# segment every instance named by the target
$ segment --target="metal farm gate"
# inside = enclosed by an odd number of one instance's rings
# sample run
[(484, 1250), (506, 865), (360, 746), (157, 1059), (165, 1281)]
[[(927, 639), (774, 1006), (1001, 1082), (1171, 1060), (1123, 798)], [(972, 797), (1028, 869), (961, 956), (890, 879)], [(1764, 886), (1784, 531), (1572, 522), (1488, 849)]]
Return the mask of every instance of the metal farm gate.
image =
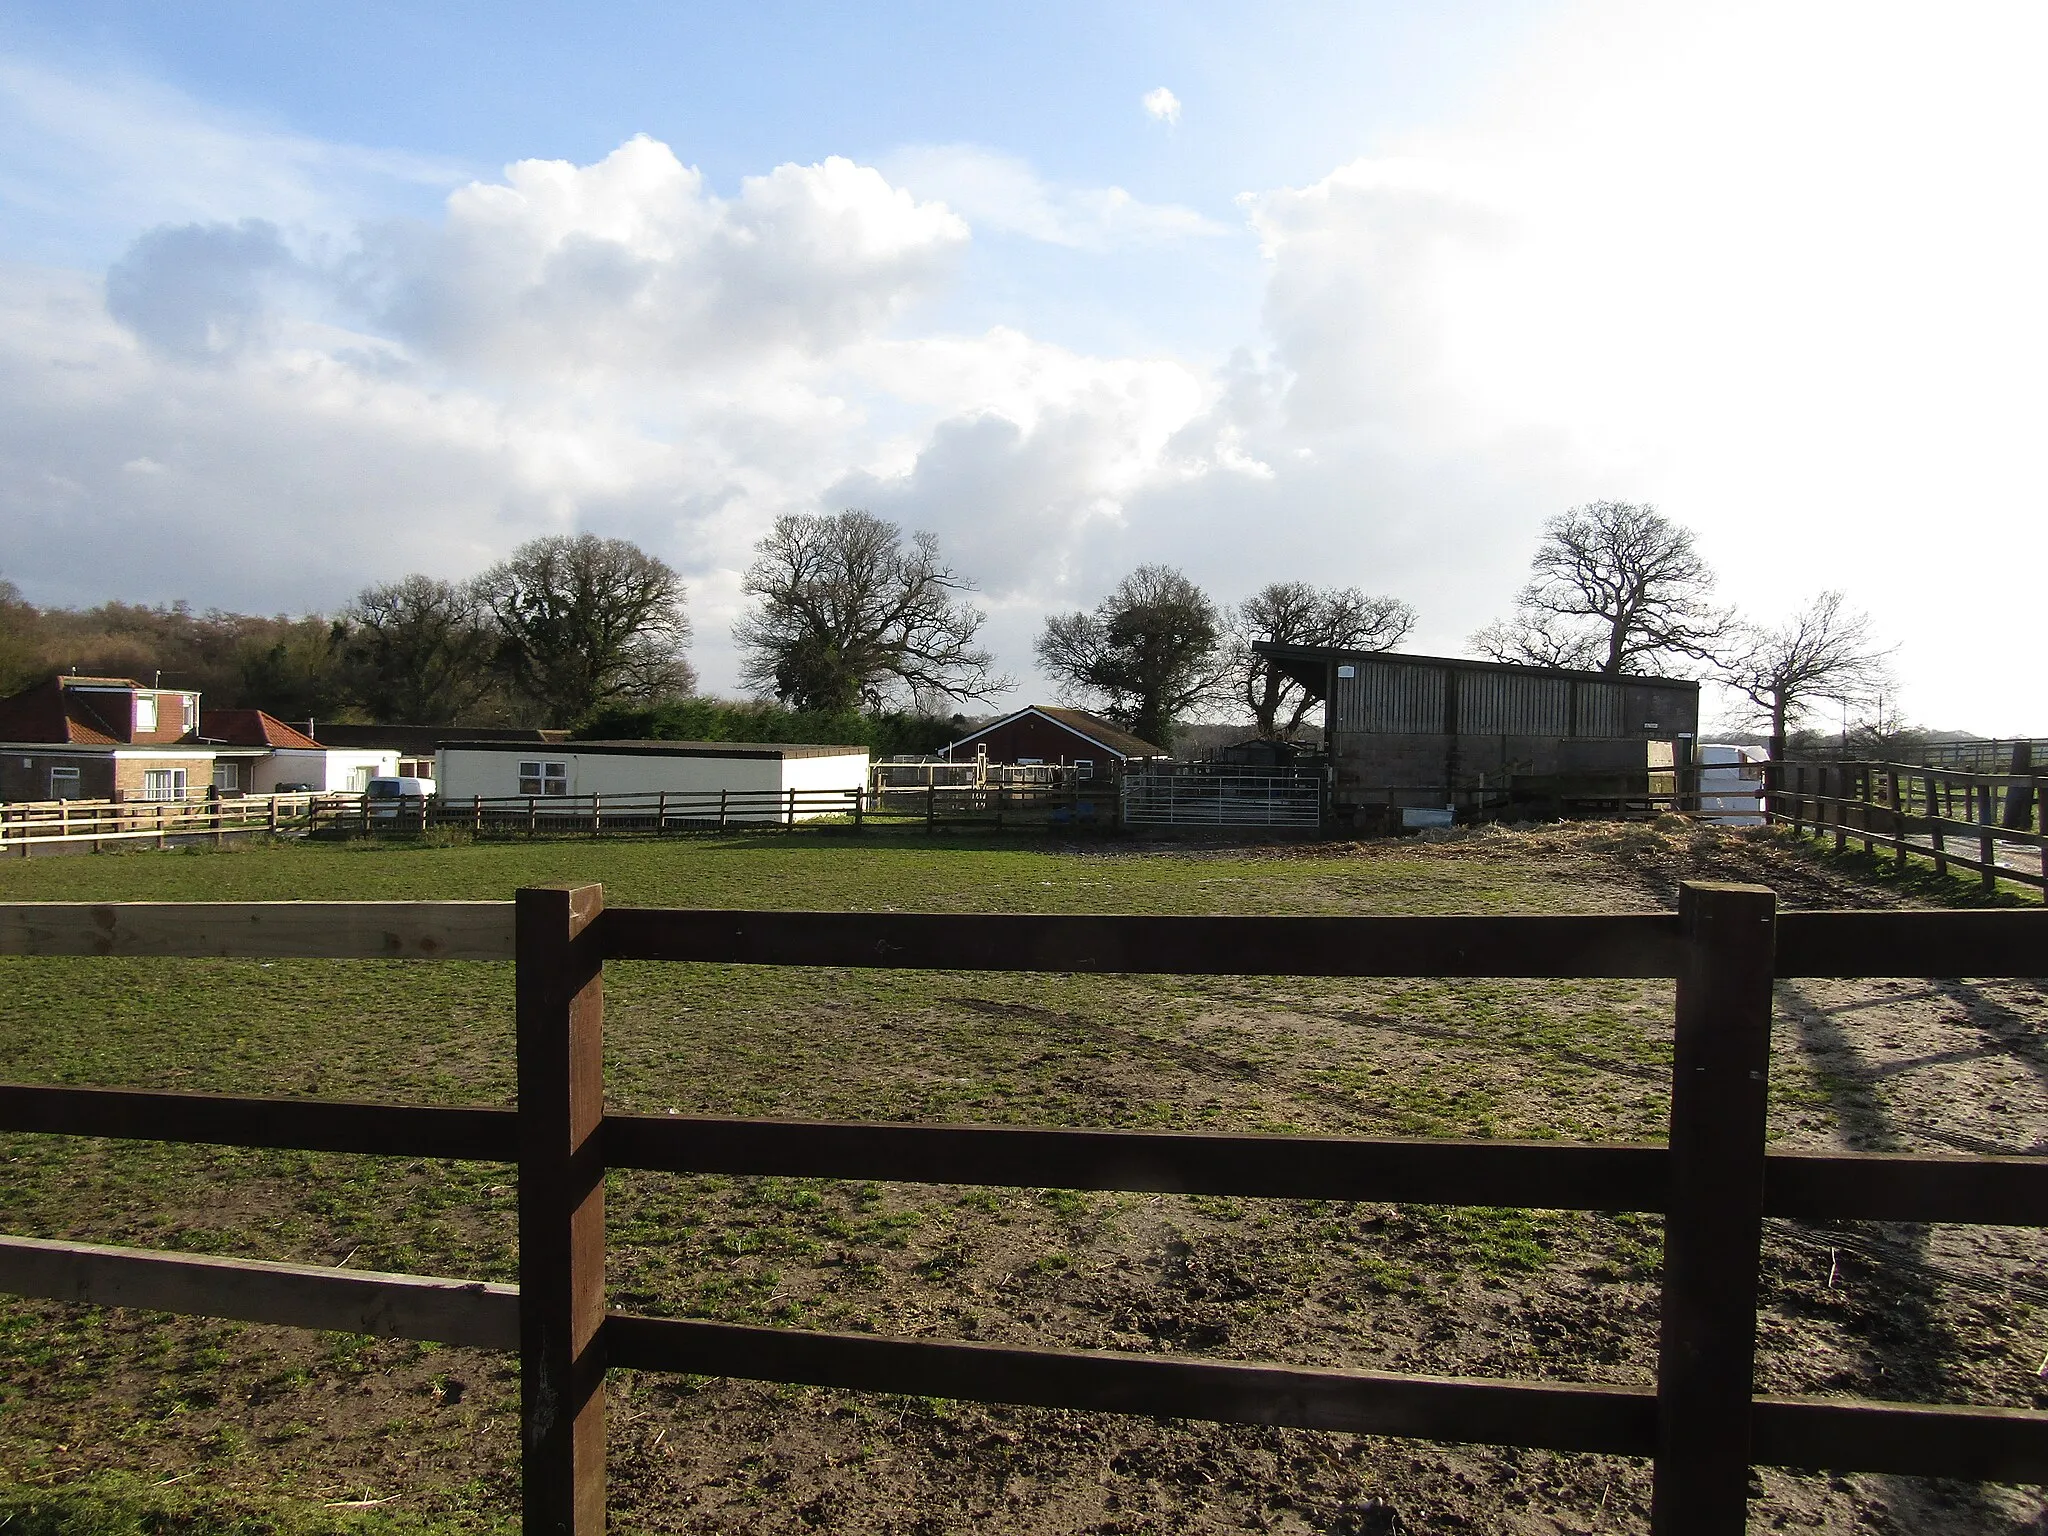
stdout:
[(1279, 774), (1127, 774), (1122, 783), (1121, 814), (1124, 825), (1245, 826), (1317, 830), (1322, 823), (1324, 799), (1322, 778)]

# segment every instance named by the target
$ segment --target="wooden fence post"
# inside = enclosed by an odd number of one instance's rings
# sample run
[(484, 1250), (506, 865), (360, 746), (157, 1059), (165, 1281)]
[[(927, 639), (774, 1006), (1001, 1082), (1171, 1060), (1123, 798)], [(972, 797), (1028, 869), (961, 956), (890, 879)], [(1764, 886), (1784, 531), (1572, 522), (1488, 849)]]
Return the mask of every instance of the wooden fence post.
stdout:
[(1985, 892), (1993, 892), (1996, 887), (1997, 843), (1993, 831), (1996, 825), (1996, 792), (1991, 782), (1980, 777), (1974, 782), (1976, 820), (1980, 826), (1979, 849), (1981, 887)]
[(1745, 1529), (1763, 1192), (1776, 895), (1764, 887), (1687, 882), (1680, 889), (1680, 921), (1686, 944), (1677, 980), (1668, 1198), (1658, 1368), (1658, 1443), (1652, 1506), (1652, 1536), (1740, 1536)]
[(516, 892), (516, 1045), (518, 1085), (521, 1402), (525, 1536), (600, 1536), (605, 1519), (604, 1320), (604, 1207), (602, 1041), (602, 958), (592, 926), (603, 910), (601, 885), (525, 888)]
[(1946, 876), (1948, 869), (1943, 820), (1946, 813), (1938, 798), (1936, 778), (1932, 773), (1925, 775), (1924, 790), (1928, 806), (1930, 835), (1936, 875)]

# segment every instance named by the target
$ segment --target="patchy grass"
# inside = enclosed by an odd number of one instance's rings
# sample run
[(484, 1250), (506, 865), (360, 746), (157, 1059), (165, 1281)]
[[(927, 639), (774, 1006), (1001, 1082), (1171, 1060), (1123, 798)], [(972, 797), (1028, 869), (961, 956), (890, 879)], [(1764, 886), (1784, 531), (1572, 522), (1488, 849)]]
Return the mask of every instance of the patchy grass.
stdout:
[[(642, 1311), (784, 1325), (1438, 1372), (1647, 1383), (1652, 1369), (1658, 1222), (1629, 1216), (633, 1174), (608, 1185), (613, 1304)], [(1653, 1138), (1666, 1118), (1670, 995), (1663, 983), (1045, 976), (618, 964), (607, 968), (607, 1082), (617, 1108), (830, 1118), (1501, 1137)], [(1411, 1526), (1437, 1512), (1489, 1530), (1521, 1530), (1513, 1488), (1627, 1523), (1641, 1514), (1641, 1469), (1596, 1460), (1386, 1447), (1339, 1437), (1010, 1410), (621, 1373), (612, 1392), (613, 1511), (622, 1529), (900, 1529), (985, 1529), (992, 1508), (1004, 1529), (1343, 1529), (1366, 1497), (1397, 1498)], [(0, 1301), (1, 1528), (41, 1531), (485, 1531), (507, 1525), (517, 1504), (515, 1362), (480, 1352), (117, 1311)], [(598, 879), (614, 903), (854, 910), (1330, 913), (1643, 909), (1686, 871), (1784, 853), (1630, 829), (1368, 848), (1168, 851), (816, 834), (561, 843), (313, 844), (53, 859), (0, 865), (0, 900), (502, 898), (519, 885)], [(0, 960), (0, 1078), (449, 1103), (512, 1102), (511, 968), (467, 963)], [(0, 1227), (13, 1232), (491, 1279), (516, 1274), (513, 1173), (503, 1166), (25, 1137), (0, 1138)], [(1793, 1044), (1773, 1080), (1778, 1130), (1825, 1137), (1861, 1080)], [(1885, 1295), (1877, 1288), (1805, 1331), (1778, 1376), (1812, 1384), (1844, 1380), (1843, 1344)], [(1785, 1286), (1815, 1284), (1791, 1253)]]

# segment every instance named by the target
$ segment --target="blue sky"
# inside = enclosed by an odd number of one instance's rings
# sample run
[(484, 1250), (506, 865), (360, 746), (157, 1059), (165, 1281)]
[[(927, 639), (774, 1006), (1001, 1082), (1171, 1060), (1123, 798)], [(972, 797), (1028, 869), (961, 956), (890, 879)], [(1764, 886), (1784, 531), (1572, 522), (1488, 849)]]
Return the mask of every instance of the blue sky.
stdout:
[[(1822, 587), (1843, 587), (1897, 641), (1909, 715), (1982, 730), (2048, 730), (2016, 603), (1991, 605), (1935, 528), (1969, 526), (1978, 550), (2033, 546), (2043, 514), (2040, 266), (2043, 20), (2033, 7), (1726, 6), (1708, 13), (1616, 4), (895, 7), (68, 5), (0, 12), (0, 392), (0, 573), (42, 601), (146, 600), (305, 611), (412, 568), (461, 577), (536, 533), (585, 528), (639, 538), (688, 576), (707, 683), (730, 686), (739, 572), (775, 514), (861, 504), (934, 533), (980, 583), (992, 640), (1030, 694), (1030, 638), (1048, 608), (1086, 604), (1140, 559), (1180, 564), (1224, 601), (1286, 576), (1394, 590), (1422, 610), (1417, 647), (1450, 652), (1508, 604), (1543, 516), (1596, 496), (1651, 500), (1698, 531), (1732, 601), (1771, 621)], [(245, 546), (253, 529), (295, 552), (286, 561)]]

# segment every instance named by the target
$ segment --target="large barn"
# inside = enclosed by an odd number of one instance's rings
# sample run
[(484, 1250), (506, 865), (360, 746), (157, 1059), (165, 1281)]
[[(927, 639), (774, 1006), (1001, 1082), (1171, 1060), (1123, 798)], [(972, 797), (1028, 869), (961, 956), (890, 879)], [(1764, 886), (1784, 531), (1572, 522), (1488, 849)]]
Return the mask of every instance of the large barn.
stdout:
[(1643, 795), (1653, 774), (1666, 778), (1685, 765), (1698, 729), (1698, 682), (1404, 654), (1256, 643), (1253, 648), (1324, 703), (1333, 805), (1342, 810), (1371, 805), (1468, 808), (1505, 799), (1515, 790), (1538, 795), (1599, 794), (1603, 787)]

